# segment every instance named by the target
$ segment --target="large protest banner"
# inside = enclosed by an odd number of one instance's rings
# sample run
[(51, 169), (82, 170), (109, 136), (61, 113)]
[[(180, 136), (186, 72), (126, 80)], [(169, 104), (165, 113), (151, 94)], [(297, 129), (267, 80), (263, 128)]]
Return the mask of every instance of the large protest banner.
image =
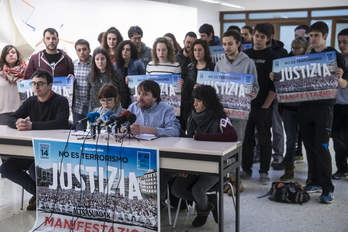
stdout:
[(289, 57), (273, 60), (274, 83), (277, 94), (278, 101), (282, 103), (291, 102), (298, 102), (316, 100), (337, 98), (337, 89), (338, 85), (337, 78), (335, 71), (337, 67), (336, 56), (336, 52), (329, 52), (317, 53), (305, 55)]
[(158, 231), (160, 227), (159, 212), (157, 205), (159, 197), (157, 193), (159, 186), (157, 179), (159, 162), (157, 149), (136, 148), (76, 143), (69, 143), (58, 141), (33, 140), (37, 183), (37, 200), (36, 223), (31, 231), (78, 231), (82, 232), (103, 231), (110, 231), (147, 232)]
[(253, 89), (254, 75), (252, 74), (230, 73), (221, 72), (205, 71), (198, 71), (197, 78), (197, 83), (200, 84), (210, 85), (214, 87), (218, 95), (223, 106), (225, 111), (230, 118), (247, 120), (249, 116), (250, 109), (250, 93)]
[[(52, 91), (63, 96), (67, 98), (69, 102), (69, 106), (71, 107), (73, 94), (73, 82), (74, 80), (72, 76), (71, 78), (65, 77), (54, 77), (53, 80), (52, 87)], [(18, 93), (19, 91), (20, 96), (20, 100), (23, 101), (29, 97), (34, 95), (33, 89), (30, 85), (31, 79), (26, 79), (28, 80), (23, 80), (17, 83)]]
[(128, 76), (130, 80), (128, 84), (130, 91), (132, 102), (135, 102), (137, 97), (137, 87), (142, 81), (147, 80), (152, 80), (156, 82), (160, 85), (161, 90), (161, 94), (160, 96), (163, 102), (167, 103), (174, 107), (175, 115), (180, 117), (181, 94), (181, 85), (179, 84), (179, 80), (182, 76), (179, 74), (160, 74), (158, 75), (138, 75)]

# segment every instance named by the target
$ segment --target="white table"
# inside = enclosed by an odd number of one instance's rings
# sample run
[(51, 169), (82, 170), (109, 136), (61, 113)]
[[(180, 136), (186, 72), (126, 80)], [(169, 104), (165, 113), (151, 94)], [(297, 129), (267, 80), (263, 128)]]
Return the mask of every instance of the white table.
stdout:
[[(191, 138), (169, 137), (164, 137), (149, 141), (141, 140), (139, 143), (136, 139), (125, 137), (122, 146), (131, 147), (140, 147), (158, 149), (160, 158), (160, 166), (161, 170), (176, 171), (184, 171), (190, 173), (219, 175), (219, 199), (223, 199), (223, 182), (224, 176), (234, 170), (236, 170), (236, 175), (237, 179), (235, 229), (239, 231), (240, 198), (239, 193), (239, 169), (241, 161), (241, 142), (217, 142), (197, 141)], [(68, 136), (68, 130), (43, 130), (19, 131), (0, 124), (0, 155), (28, 157), (33, 157), (32, 138), (51, 140), (57, 140), (66, 141)], [(223, 232), (223, 200), (219, 201), (219, 231)], [(74, 142), (83, 142), (75, 136), (70, 136), (69, 141)], [(110, 145), (120, 146), (120, 143), (110, 139)], [(99, 144), (106, 144), (106, 139), (99, 139)], [(95, 140), (87, 139), (86, 143), (95, 144)], [(233, 157), (234, 162), (230, 163)]]

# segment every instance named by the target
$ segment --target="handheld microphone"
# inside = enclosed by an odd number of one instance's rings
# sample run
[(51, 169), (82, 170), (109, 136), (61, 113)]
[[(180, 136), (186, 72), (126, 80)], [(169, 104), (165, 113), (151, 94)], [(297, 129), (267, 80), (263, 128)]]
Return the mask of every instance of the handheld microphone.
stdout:
[(113, 113), (113, 111), (111, 110), (109, 110), (107, 111), (96, 120), (97, 121), (97, 125), (101, 125), (102, 123), (106, 123), (109, 119), (109, 118)]
[(118, 115), (114, 114), (109, 117), (109, 122), (108, 120), (105, 124), (105, 126), (107, 126), (115, 122), (120, 125), (121, 124), (125, 123), (127, 121), (127, 117), (131, 114), (131, 112), (127, 110), (125, 111), (124, 111), (120, 114)]
[(132, 113), (128, 115), (126, 125), (125, 123), (125, 127), (128, 129), (126, 130), (130, 132), (129, 128), (130, 126), (131, 125), (135, 122), (137, 117), (136, 116), (136, 115)]
[(86, 117), (76, 122), (76, 124), (82, 123), (88, 121), (91, 123), (94, 123), (100, 115), (98, 112), (91, 112), (87, 114)]

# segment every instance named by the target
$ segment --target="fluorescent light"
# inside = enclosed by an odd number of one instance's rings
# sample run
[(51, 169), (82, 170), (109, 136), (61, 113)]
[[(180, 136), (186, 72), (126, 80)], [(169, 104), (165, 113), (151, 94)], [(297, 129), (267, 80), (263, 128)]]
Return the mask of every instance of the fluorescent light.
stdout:
[(235, 8), (244, 9), (246, 8), (244, 7), (232, 4), (221, 2), (220, 3), (220, 4), (226, 6)]
[(219, 2), (218, 1), (210, 0), (199, 0), (201, 1), (211, 3), (218, 4)]
[(240, 6), (236, 5), (221, 1), (209, 0), (199, 0), (201, 1), (215, 4), (219, 4), (230, 7), (241, 9), (245, 9), (245, 7)]

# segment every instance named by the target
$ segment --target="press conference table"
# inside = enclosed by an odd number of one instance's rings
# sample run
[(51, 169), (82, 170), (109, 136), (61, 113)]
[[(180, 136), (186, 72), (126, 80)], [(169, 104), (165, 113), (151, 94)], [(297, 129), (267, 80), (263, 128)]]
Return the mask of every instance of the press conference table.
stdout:
[[(123, 140), (122, 146), (131, 147), (157, 149), (159, 150), (160, 164), (160, 169), (170, 171), (193, 173), (205, 175), (206, 174), (219, 176), (219, 199), (223, 199), (223, 181), (226, 174), (236, 170), (237, 183), (236, 199), (235, 230), (239, 231), (240, 214), (239, 183), (239, 169), (241, 161), (241, 142), (217, 142), (197, 141), (191, 138), (171, 137), (162, 137), (154, 140), (148, 141), (143, 140), (139, 141), (133, 138), (127, 136)], [(0, 155), (27, 157), (34, 157), (32, 146), (32, 138), (38, 139), (66, 141), (68, 137), (68, 130), (42, 130), (20, 131), (10, 128), (6, 126), (0, 125)], [(219, 232), (224, 231), (223, 200), (219, 201)], [(83, 143), (77, 136), (70, 136), (69, 142)], [(113, 140), (109, 140), (109, 144), (113, 146), (121, 146), (119, 142)], [(100, 138), (99, 144), (107, 144), (106, 139)], [(87, 139), (85, 143), (95, 144), (95, 140)]]

